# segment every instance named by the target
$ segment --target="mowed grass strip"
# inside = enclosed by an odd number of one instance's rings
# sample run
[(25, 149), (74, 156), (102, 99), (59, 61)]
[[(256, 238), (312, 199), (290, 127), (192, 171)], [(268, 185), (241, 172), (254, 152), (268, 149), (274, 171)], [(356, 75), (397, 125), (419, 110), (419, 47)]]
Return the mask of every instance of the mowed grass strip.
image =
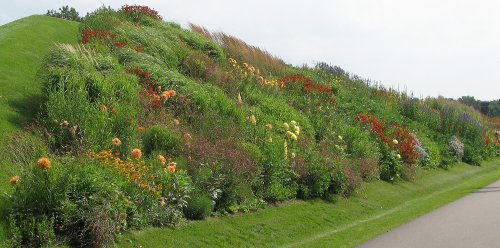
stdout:
[[(76, 44), (78, 40), (78, 23), (57, 18), (44, 16), (31, 16), (0, 26), (0, 190), (1, 194), (10, 188), (9, 179), (12, 174), (16, 173), (16, 169), (6, 157), (10, 152), (3, 147), (13, 133), (23, 130), (23, 125), (32, 119), (37, 111), (42, 99), (40, 82), (36, 77), (37, 72), (41, 66), (42, 60), (55, 43), (67, 43)], [(5, 238), (3, 217), (0, 221), (0, 241)]]
[(174, 229), (151, 228), (140, 231), (125, 233), (120, 239), (119, 247), (136, 247), (141, 245), (145, 247), (353, 247), (448, 203), (500, 179), (500, 159), (486, 162), (480, 168), (460, 163), (449, 170), (422, 171), (416, 181), (391, 184), (379, 181), (366, 184), (364, 188), (353, 197), (332, 203), (320, 200), (310, 201), (294, 201), (285, 203), (278, 207), (272, 207), (249, 214), (189, 222)]

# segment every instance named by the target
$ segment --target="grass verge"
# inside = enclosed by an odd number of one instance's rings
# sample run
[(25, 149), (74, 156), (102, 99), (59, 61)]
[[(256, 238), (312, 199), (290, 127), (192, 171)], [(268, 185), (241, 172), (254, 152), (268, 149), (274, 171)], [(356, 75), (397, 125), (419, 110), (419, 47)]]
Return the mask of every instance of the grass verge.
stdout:
[[(44, 16), (31, 16), (0, 26), (0, 148), (4, 148), (4, 144), (8, 141), (7, 137), (13, 133), (23, 130), (23, 125), (31, 120), (37, 111), (42, 97), (40, 83), (36, 78), (37, 71), (41, 66), (43, 58), (56, 42), (63, 43), (76, 43), (78, 39), (78, 23), (57, 18)], [(16, 171), (16, 167), (12, 166), (12, 162), (6, 159), (7, 151), (0, 149), (0, 193), (10, 189), (9, 178)], [(0, 241), (5, 238), (3, 217), (0, 221)]]
[(480, 168), (460, 163), (448, 171), (441, 170), (423, 171), (415, 181), (392, 184), (379, 181), (367, 184), (357, 195), (348, 199), (340, 199), (334, 203), (326, 202), (321, 200), (288, 202), (279, 207), (273, 207), (249, 214), (189, 222), (174, 229), (151, 228), (141, 231), (125, 233), (117, 244), (121, 247), (193, 247), (353, 247), (448, 203), (500, 179), (500, 159), (486, 162)]

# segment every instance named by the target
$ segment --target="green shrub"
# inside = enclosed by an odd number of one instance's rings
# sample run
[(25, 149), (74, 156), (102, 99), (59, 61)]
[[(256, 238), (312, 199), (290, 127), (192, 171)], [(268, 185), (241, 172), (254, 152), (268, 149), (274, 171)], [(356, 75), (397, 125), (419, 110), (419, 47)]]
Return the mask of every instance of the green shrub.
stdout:
[(398, 158), (396, 152), (390, 149), (385, 143), (381, 143), (381, 147), (382, 155), (380, 162), (380, 179), (385, 180), (383, 181), (393, 182), (397, 180), (401, 177), (402, 163), (402, 159)]
[(328, 191), (331, 184), (332, 179), (329, 170), (318, 165), (314, 165), (307, 168), (307, 175), (304, 180), (304, 184), (299, 185), (298, 196), (301, 198), (305, 199), (319, 197), (324, 197)]
[(82, 161), (68, 159), (60, 162), (52, 161), (52, 168), (45, 170), (34, 165), (21, 174), (21, 181), (15, 187), (15, 192), (10, 197), (11, 228), (14, 240), (22, 240), (23, 245), (34, 246), (40, 246), (50, 243), (55, 234), (64, 235), (70, 239), (72, 244), (80, 246), (100, 247), (112, 241), (115, 234), (123, 228), (126, 222), (125, 206), (126, 200), (116, 185), (106, 175), (102, 169), (90, 164), (83, 165)]
[(184, 209), (184, 214), (188, 219), (195, 220), (202, 220), (210, 215), (214, 208), (214, 203), (212, 199), (209, 194), (204, 192), (200, 190), (195, 190), (191, 195), (188, 201), (187, 200), (187, 205)]
[(482, 161), (482, 157), (481, 155), (482, 151), (481, 147), (476, 144), (466, 143), (464, 143), (464, 150), (463, 161), (469, 164), (473, 165), (480, 166)]
[(165, 154), (177, 155), (179, 153), (182, 146), (182, 139), (180, 134), (170, 129), (157, 125), (152, 127), (147, 130), (143, 137), (144, 151), (145, 155), (149, 155), (156, 151)]

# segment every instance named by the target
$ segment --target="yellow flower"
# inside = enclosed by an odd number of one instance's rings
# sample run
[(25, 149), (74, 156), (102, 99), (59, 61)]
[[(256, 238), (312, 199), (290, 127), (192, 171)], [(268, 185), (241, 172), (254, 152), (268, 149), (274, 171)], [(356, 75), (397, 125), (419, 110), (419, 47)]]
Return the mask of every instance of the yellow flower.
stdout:
[(51, 162), (48, 158), (44, 157), (40, 158), (37, 162), (38, 166), (43, 169), (47, 170), (51, 168)]
[(294, 130), (295, 128), (294, 132), (295, 130), (295, 133), (297, 136), (300, 134), (300, 127), (299, 126), (295, 126)]
[(399, 154), (396, 155), (397, 159), (401, 159), (401, 155)]
[(112, 139), (112, 142), (114, 146), (120, 146), (122, 143), (120, 139), (116, 137)]
[(291, 158), (295, 158), (296, 156), (296, 155), (293, 151), (291, 154)]
[(253, 115), (251, 115), (249, 119), (251, 124), (255, 126), (257, 122), (256, 117)]
[(293, 140), (297, 140), (297, 135), (290, 131), (287, 131), (287, 135)]
[(343, 137), (339, 135), (338, 134), (338, 139), (341, 140), (343, 140)]
[(18, 182), (20, 178), (20, 177), (16, 175), (17, 176), (12, 176), (10, 179), (10, 184), (13, 186), (15, 186)]
[(289, 128), (289, 124), (285, 122), (284, 124), (283, 122), (283, 126), (285, 130), (288, 130)]
[(158, 162), (163, 165), (166, 163), (166, 160), (164, 156), (162, 155), (158, 155), (157, 160), (158, 158)]
[(132, 157), (137, 160), (139, 160), (141, 158), (142, 154), (141, 150), (136, 148), (132, 150), (131, 153)]
[(395, 139), (392, 141), (394, 145), (397, 145), (399, 143), (398, 140)]
[(286, 140), (284, 142), (284, 151), (285, 159), (289, 158), (288, 157), (288, 146)]

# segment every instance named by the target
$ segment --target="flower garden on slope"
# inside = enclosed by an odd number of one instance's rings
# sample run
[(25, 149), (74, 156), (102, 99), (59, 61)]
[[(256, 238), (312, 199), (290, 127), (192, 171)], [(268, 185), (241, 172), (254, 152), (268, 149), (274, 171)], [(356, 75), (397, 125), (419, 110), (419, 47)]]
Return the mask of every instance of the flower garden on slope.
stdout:
[(498, 142), (492, 133), (472, 110), (445, 99), (418, 100), (389, 90), (372, 88), (336, 68), (320, 63), (317, 68), (297, 68), (286, 66), (279, 61), (242, 43), (235, 47), (234, 39), (211, 39), (215, 35), (201, 34), (183, 29), (176, 24), (162, 21), (157, 12), (145, 6), (125, 6), (120, 10), (101, 8), (90, 14), (81, 25), (81, 45), (58, 45), (47, 58), (40, 74), (46, 96), (38, 121), (39, 134), (45, 139), (48, 147), (46, 155), (25, 165), (21, 174), (12, 176), (9, 183), (16, 189), (9, 197), (11, 245), (40, 246), (56, 242), (63, 242), (75, 246), (101, 247), (113, 241), (115, 235), (123, 230), (177, 225), (183, 218), (202, 219), (208, 216), (255, 210), (269, 203), (297, 198), (306, 199), (336, 195), (349, 196), (365, 181), (381, 179), (386, 181), (411, 180), (419, 168), (448, 167), (461, 160), (479, 165), (481, 160), (498, 155)]

